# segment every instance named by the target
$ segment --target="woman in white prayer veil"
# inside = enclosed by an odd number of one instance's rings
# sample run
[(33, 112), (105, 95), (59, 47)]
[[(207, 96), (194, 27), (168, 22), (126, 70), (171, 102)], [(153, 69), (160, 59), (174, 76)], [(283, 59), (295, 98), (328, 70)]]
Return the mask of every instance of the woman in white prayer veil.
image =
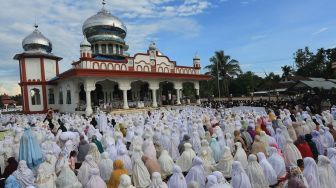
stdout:
[(90, 169), (97, 168), (99, 169), (98, 165), (95, 163), (94, 159), (91, 155), (87, 155), (81, 166), (78, 171), (78, 179), (81, 183), (82, 185), (86, 185), (87, 181), (88, 182), (90, 175)]
[(56, 186), (55, 181), (57, 177), (55, 173), (55, 169), (53, 165), (51, 163), (51, 155), (47, 154), (45, 157), (45, 162), (41, 163), (37, 170), (37, 177), (35, 181), (36, 187), (39, 188), (56, 188)]
[(131, 179), (128, 175), (124, 174), (122, 175), (121, 175), (120, 179), (120, 183), (118, 187), (119, 188), (135, 188), (132, 184)]
[(258, 152), (257, 155), (259, 163), (263, 170), (265, 176), (269, 184), (269, 185), (273, 186), (273, 185), (277, 184), (278, 180), (277, 179), (277, 175), (275, 171), (271, 165), (267, 160), (264, 153), (260, 152)]
[(211, 164), (214, 164), (215, 162), (215, 161), (212, 154), (212, 150), (210, 146), (209, 145), (208, 141), (205, 139), (204, 138), (201, 142), (201, 145), (202, 149), (201, 147), (201, 152), (205, 150), (207, 154), (206, 159), (207, 157), (207, 161), (211, 161)]
[(26, 163), (26, 161), (22, 160), (19, 163), (16, 171), (14, 171), (12, 175), (16, 178), (17, 182), (20, 184), (21, 188), (24, 188), (31, 185), (34, 185), (34, 182), (35, 178), (33, 173), (32, 170), (29, 169)]
[(297, 166), (297, 161), (298, 159), (302, 159), (302, 157), (300, 152), (297, 148), (293, 143), (293, 140), (289, 138), (287, 138), (285, 147), (283, 151), (284, 159), (285, 157), (285, 162), (286, 166)]
[(305, 177), (310, 188), (321, 188), (319, 176), (319, 171), (316, 163), (314, 159), (309, 157), (305, 157), (307, 158), (304, 158), (304, 165), (303, 176)]
[(336, 175), (336, 149), (334, 148), (328, 148), (327, 151), (327, 155), (330, 160), (331, 165)]
[(230, 151), (233, 152), (234, 150), (234, 140), (232, 138), (232, 134), (228, 133), (226, 133), (225, 136), (225, 145), (230, 148)]
[(193, 131), (191, 139), (192, 148), (194, 149), (196, 154), (198, 154), (200, 152), (201, 148), (201, 141), (198, 133), (195, 129), (195, 131)]
[(200, 154), (197, 156), (200, 157), (203, 161), (203, 166), (205, 171), (205, 175), (207, 176), (211, 174), (213, 170), (215, 170), (214, 166), (213, 165), (212, 161), (207, 158), (207, 152), (206, 150), (202, 150)]
[(231, 184), (233, 188), (252, 188), (251, 185), (249, 178), (246, 173), (241, 164), (239, 161), (234, 161), (232, 165), (232, 177)]
[(170, 131), (168, 126), (166, 125), (165, 124), (163, 131), (162, 129), (162, 134), (161, 138), (159, 137), (160, 138), (160, 142), (162, 146), (165, 150), (168, 150), (169, 148), (170, 142), (172, 141), (170, 137)]
[(56, 180), (56, 184), (57, 188), (82, 188), (82, 186), (80, 182), (78, 180), (74, 172), (71, 170), (69, 165), (64, 165), (59, 175)]
[(90, 175), (89, 178), (88, 182), (86, 183), (85, 188), (107, 188), (105, 181), (99, 176), (100, 173), (98, 168), (93, 168), (89, 170)]
[(166, 150), (163, 150), (161, 153), (160, 158), (159, 156), (158, 162), (161, 168), (162, 178), (165, 179), (165, 178), (173, 173), (174, 163), (173, 159), (171, 158)]
[(145, 140), (142, 145), (142, 149), (145, 155), (149, 157), (154, 160), (157, 160), (156, 154), (156, 150), (151, 136), (149, 135), (145, 135)]
[(210, 146), (212, 150), (213, 157), (216, 163), (217, 162), (220, 160), (222, 154), (220, 146), (216, 139), (217, 138), (212, 138), (210, 142)]
[(275, 139), (279, 148), (283, 151), (285, 147), (286, 143), (286, 139), (283, 135), (282, 132), (283, 131), (279, 128), (276, 129)]
[(101, 155), (95, 143), (90, 143), (90, 145), (89, 150), (87, 155), (91, 155), (91, 156), (96, 164), (100, 164), (99, 163), (101, 159)]
[(266, 178), (262, 168), (258, 162), (257, 159), (256, 155), (252, 154), (250, 154), (248, 158), (248, 164), (246, 172), (250, 180), (252, 188), (268, 188), (269, 186), (269, 184)]
[(321, 188), (328, 188), (335, 187), (336, 183), (336, 176), (331, 166), (330, 161), (326, 156), (320, 155), (318, 157), (318, 165), (319, 177)]
[(113, 168), (113, 162), (109, 157), (107, 152), (103, 152), (102, 155), (102, 159), (99, 164), (99, 169), (101, 178), (106, 182), (108, 182), (110, 178)]
[(190, 188), (202, 188), (199, 184), (199, 183), (195, 181), (190, 181), (192, 182), (189, 182), (187, 187)]
[(203, 166), (203, 162), (201, 158), (197, 157), (195, 157), (192, 162), (192, 166), (185, 178), (187, 183), (194, 181), (198, 182), (198, 183), (202, 188), (205, 187), (206, 178)]
[(207, 179), (207, 182), (205, 187), (208, 188), (220, 188), (219, 183), (218, 185), (217, 177), (214, 175), (208, 175), (206, 179)]
[(131, 175), (132, 173), (132, 161), (130, 157), (126, 148), (123, 148), (122, 150), (117, 153), (119, 153), (117, 157), (116, 156), (116, 160), (120, 160), (123, 161), (124, 165), (124, 167), (128, 170), (128, 174)]
[(179, 134), (177, 130), (177, 128), (173, 128), (172, 131), (171, 135), (171, 139), (168, 150), (169, 154), (173, 159), (175, 161), (180, 155), (178, 148), (178, 146), (180, 142), (180, 138)]
[(192, 147), (190, 143), (185, 143), (184, 146), (185, 149), (181, 156), (177, 159), (176, 164), (180, 166), (182, 170), (182, 172), (187, 172), (192, 166), (192, 161), (193, 159), (196, 155), (194, 151), (193, 152)]
[(221, 172), (224, 176), (226, 178), (230, 178), (231, 176), (232, 168), (232, 164), (234, 160), (229, 147), (224, 147), (224, 151), (222, 156), (219, 162), (216, 166), (216, 169)]
[(181, 168), (179, 166), (175, 165), (173, 169), (173, 174), (169, 179), (168, 184), (168, 188), (187, 188), (187, 184), (184, 176), (183, 176)]
[(235, 144), (236, 148), (236, 152), (234, 156), (234, 160), (237, 161), (239, 161), (245, 170), (247, 167), (248, 162), (247, 161), (247, 157), (246, 153), (242, 147), (242, 144), (240, 142), (236, 142)]
[(278, 178), (282, 178), (282, 177), (286, 176), (286, 166), (284, 160), (278, 153), (276, 148), (272, 147), (270, 147), (269, 153), (270, 155), (268, 159), (269, 162), (272, 166), (276, 173)]
[(220, 188), (232, 188), (232, 187), (227, 181), (224, 177), (222, 173), (219, 171), (215, 171), (214, 170), (213, 175), (216, 176), (219, 187)]
[(150, 175), (146, 167), (141, 159), (142, 158), (137, 157), (134, 159), (133, 166), (133, 170), (132, 179), (135, 187), (141, 187), (145, 188), (149, 186), (151, 182)]
[(159, 172), (155, 172), (152, 174), (152, 178), (151, 183), (148, 188), (168, 188), (167, 184), (162, 181), (161, 174)]

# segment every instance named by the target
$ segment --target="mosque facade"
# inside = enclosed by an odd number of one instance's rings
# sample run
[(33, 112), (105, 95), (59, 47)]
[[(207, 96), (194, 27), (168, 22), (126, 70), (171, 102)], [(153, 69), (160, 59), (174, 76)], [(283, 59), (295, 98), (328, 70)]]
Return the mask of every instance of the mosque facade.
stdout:
[(150, 106), (155, 107), (166, 104), (181, 104), (182, 91), (184, 83), (191, 83), (195, 90), (196, 102), (200, 104), (199, 95), (199, 80), (210, 80), (210, 76), (201, 74), (200, 58), (196, 55), (193, 59), (193, 66), (180, 66), (159, 51), (153, 41), (145, 53), (136, 53), (133, 57), (127, 53), (128, 47), (125, 40), (127, 33), (127, 29), (124, 23), (117, 17), (112, 15), (104, 6), (98, 13), (88, 18), (84, 23), (82, 29), (84, 38), (80, 45), (80, 57), (78, 61), (72, 63), (72, 68), (60, 74), (59, 69), (59, 64), (62, 58), (52, 54), (52, 44), (49, 39), (42, 34), (35, 24), (35, 30), (22, 41), (23, 52), (13, 57), (19, 62), (20, 72), (20, 84), (23, 101), (23, 113), (44, 113), (50, 108), (62, 112), (77, 112), (89, 115), (93, 113), (95, 107), (110, 109), (117, 108), (129, 109), (131, 107), (140, 107)]

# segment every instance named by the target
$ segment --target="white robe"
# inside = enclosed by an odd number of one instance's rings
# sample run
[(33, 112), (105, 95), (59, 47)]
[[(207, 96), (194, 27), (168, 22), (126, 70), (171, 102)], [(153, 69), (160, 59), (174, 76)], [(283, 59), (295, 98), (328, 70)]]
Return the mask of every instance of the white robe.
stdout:
[(56, 186), (59, 188), (82, 188), (82, 186), (75, 174), (70, 168), (69, 165), (65, 165), (62, 169), (59, 175), (56, 180)]
[(161, 168), (162, 177), (164, 178), (172, 174), (173, 173), (174, 163), (173, 159), (171, 158), (166, 150), (163, 150), (161, 153), (160, 158), (159, 156), (158, 162)]
[(269, 154), (270, 152), (270, 157), (268, 159), (269, 162), (272, 166), (276, 173), (278, 178), (284, 177), (286, 174), (286, 168), (284, 160), (278, 153), (276, 148), (272, 147), (270, 147)]
[(190, 143), (185, 143), (184, 146), (185, 150), (179, 158), (177, 159), (176, 164), (180, 166), (183, 172), (187, 172), (191, 168), (193, 159), (196, 155), (194, 151), (193, 151), (191, 147), (192, 147)]
[(277, 175), (275, 171), (271, 165), (267, 160), (264, 153), (260, 152), (258, 152), (257, 155), (259, 163), (262, 168), (266, 178), (270, 186), (271, 185), (275, 185), (277, 182)]
[(113, 168), (113, 162), (112, 160), (108, 158), (108, 153), (106, 152), (105, 151), (102, 155), (102, 159), (99, 164), (99, 169), (101, 178), (105, 181), (109, 181)]
[(247, 164), (248, 164), (247, 160), (247, 156), (246, 153), (242, 147), (242, 144), (240, 142), (236, 142), (235, 144), (237, 148), (236, 151), (234, 158), (235, 161), (239, 161), (245, 170), (247, 168)]
[(336, 176), (334, 171), (331, 166), (330, 161), (330, 160), (325, 156), (320, 155), (318, 158), (318, 166), (319, 176), (321, 187), (322, 188), (328, 188), (335, 187), (336, 183)]
[(141, 158), (138, 157), (134, 159), (133, 167), (133, 171), (132, 178), (133, 182), (136, 187), (145, 187), (149, 186), (151, 182), (150, 177), (150, 175), (146, 167), (141, 159)]
[(86, 188), (107, 188), (106, 184), (103, 179), (99, 176), (100, 173), (98, 168), (92, 168), (92, 170), (91, 168), (89, 172), (90, 174), (89, 179), (85, 186), (83, 187)]
[(246, 172), (248, 176), (251, 183), (252, 188), (268, 188), (269, 186), (269, 184), (265, 176), (264, 172), (262, 168), (257, 161), (257, 159), (256, 155), (252, 154), (250, 154), (248, 158), (248, 164)]
[(334, 148), (328, 148), (327, 151), (327, 155), (330, 160), (331, 165), (336, 175), (336, 149)]
[(41, 164), (40, 165), (37, 170), (37, 177), (35, 182), (36, 188), (56, 188), (56, 186), (55, 181), (57, 177), (55, 173), (55, 169), (53, 165), (51, 163), (51, 155), (48, 154), (46, 157), (46, 161)]
[(201, 158), (197, 157), (195, 157), (192, 162), (192, 166), (185, 178), (187, 183), (194, 181), (199, 182), (197, 183), (201, 186), (199, 187), (205, 187), (206, 178), (205, 173), (203, 166), (203, 162)]
[(163, 182), (161, 178), (161, 174), (157, 172), (155, 172), (152, 174), (152, 178), (151, 183), (148, 188), (168, 188), (167, 184)]
[(131, 179), (128, 175), (124, 174), (122, 175), (121, 175), (120, 179), (120, 183), (118, 187), (119, 188), (135, 188), (132, 184)]
[(184, 176), (183, 176), (181, 168), (179, 166), (175, 165), (173, 170), (173, 174), (169, 179), (168, 184), (168, 188), (187, 188), (187, 184)]
[(304, 166), (303, 175), (307, 181), (309, 187), (314, 188), (321, 188), (319, 177), (319, 173), (318, 169), (317, 164), (316, 164), (314, 159), (309, 157), (306, 157), (304, 160)]
[(239, 161), (234, 161), (232, 165), (232, 177), (231, 184), (233, 188), (252, 188), (251, 185), (249, 178), (246, 173), (244, 169)]
[(286, 143), (285, 148), (283, 151), (283, 153), (285, 160), (286, 166), (295, 166), (297, 165), (297, 161), (298, 159), (302, 159), (301, 153), (300, 152), (295, 145), (294, 145), (292, 140), (291, 139), (287, 139)]
[(85, 184), (89, 181), (90, 173), (90, 169), (96, 168), (99, 169), (98, 165), (95, 162), (92, 156), (91, 155), (87, 155), (81, 166), (78, 171), (78, 176), (77, 176), (79, 181), (80, 181), (82, 185), (87, 185)]
[(231, 177), (232, 168), (233, 158), (229, 147), (224, 147), (224, 151), (222, 156), (219, 162), (216, 166), (216, 169), (221, 172), (224, 176), (224, 177), (228, 178)]

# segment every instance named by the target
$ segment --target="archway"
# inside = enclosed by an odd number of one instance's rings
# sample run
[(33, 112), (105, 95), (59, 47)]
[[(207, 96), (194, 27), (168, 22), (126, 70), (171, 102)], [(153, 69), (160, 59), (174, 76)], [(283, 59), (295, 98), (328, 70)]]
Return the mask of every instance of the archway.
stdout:
[(176, 90), (174, 89), (174, 85), (173, 83), (168, 81), (164, 81), (159, 83), (159, 96), (161, 105), (173, 105), (175, 103), (176, 99)]
[(140, 107), (149, 106), (151, 103), (151, 93), (149, 87), (149, 83), (145, 81), (137, 80), (139, 81), (135, 81), (131, 82), (131, 90), (128, 91), (128, 99), (131, 99), (132, 102), (129, 105), (129, 107)]
[(192, 103), (196, 102), (196, 90), (194, 84), (195, 83), (189, 82), (184, 82), (182, 85), (183, 89), (182, 87), (182, 103), (184, 102), (188, 103), (192, 102)]

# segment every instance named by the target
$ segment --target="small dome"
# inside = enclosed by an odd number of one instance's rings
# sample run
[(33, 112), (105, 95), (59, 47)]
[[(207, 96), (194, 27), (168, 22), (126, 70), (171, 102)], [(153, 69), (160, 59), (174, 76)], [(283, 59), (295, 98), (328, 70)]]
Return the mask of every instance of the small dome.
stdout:
[(196, 53), (193, 59), (196, 60), (200, 60), (200, 58), (198, 54), (199, 53)]
[(84, 37), (84, 38), (82, 42), (80, 43), (80, 47), (91, 47), (91, 42), (90, 44), (85, 36)]
[(156, 46), (155, 42), (151, 42), (149, 46), (149, 50), (156, 50)]
[(22, 42), (22, 46), (25, 51), (39, 51), (44, 52), (51, 53), (52, 49), (52, 44), (49, 39), (44, 36), (38, 29), (38, 27), (39, 26), (35, 25), (35, 29), (31, 34), (24, 38)]

